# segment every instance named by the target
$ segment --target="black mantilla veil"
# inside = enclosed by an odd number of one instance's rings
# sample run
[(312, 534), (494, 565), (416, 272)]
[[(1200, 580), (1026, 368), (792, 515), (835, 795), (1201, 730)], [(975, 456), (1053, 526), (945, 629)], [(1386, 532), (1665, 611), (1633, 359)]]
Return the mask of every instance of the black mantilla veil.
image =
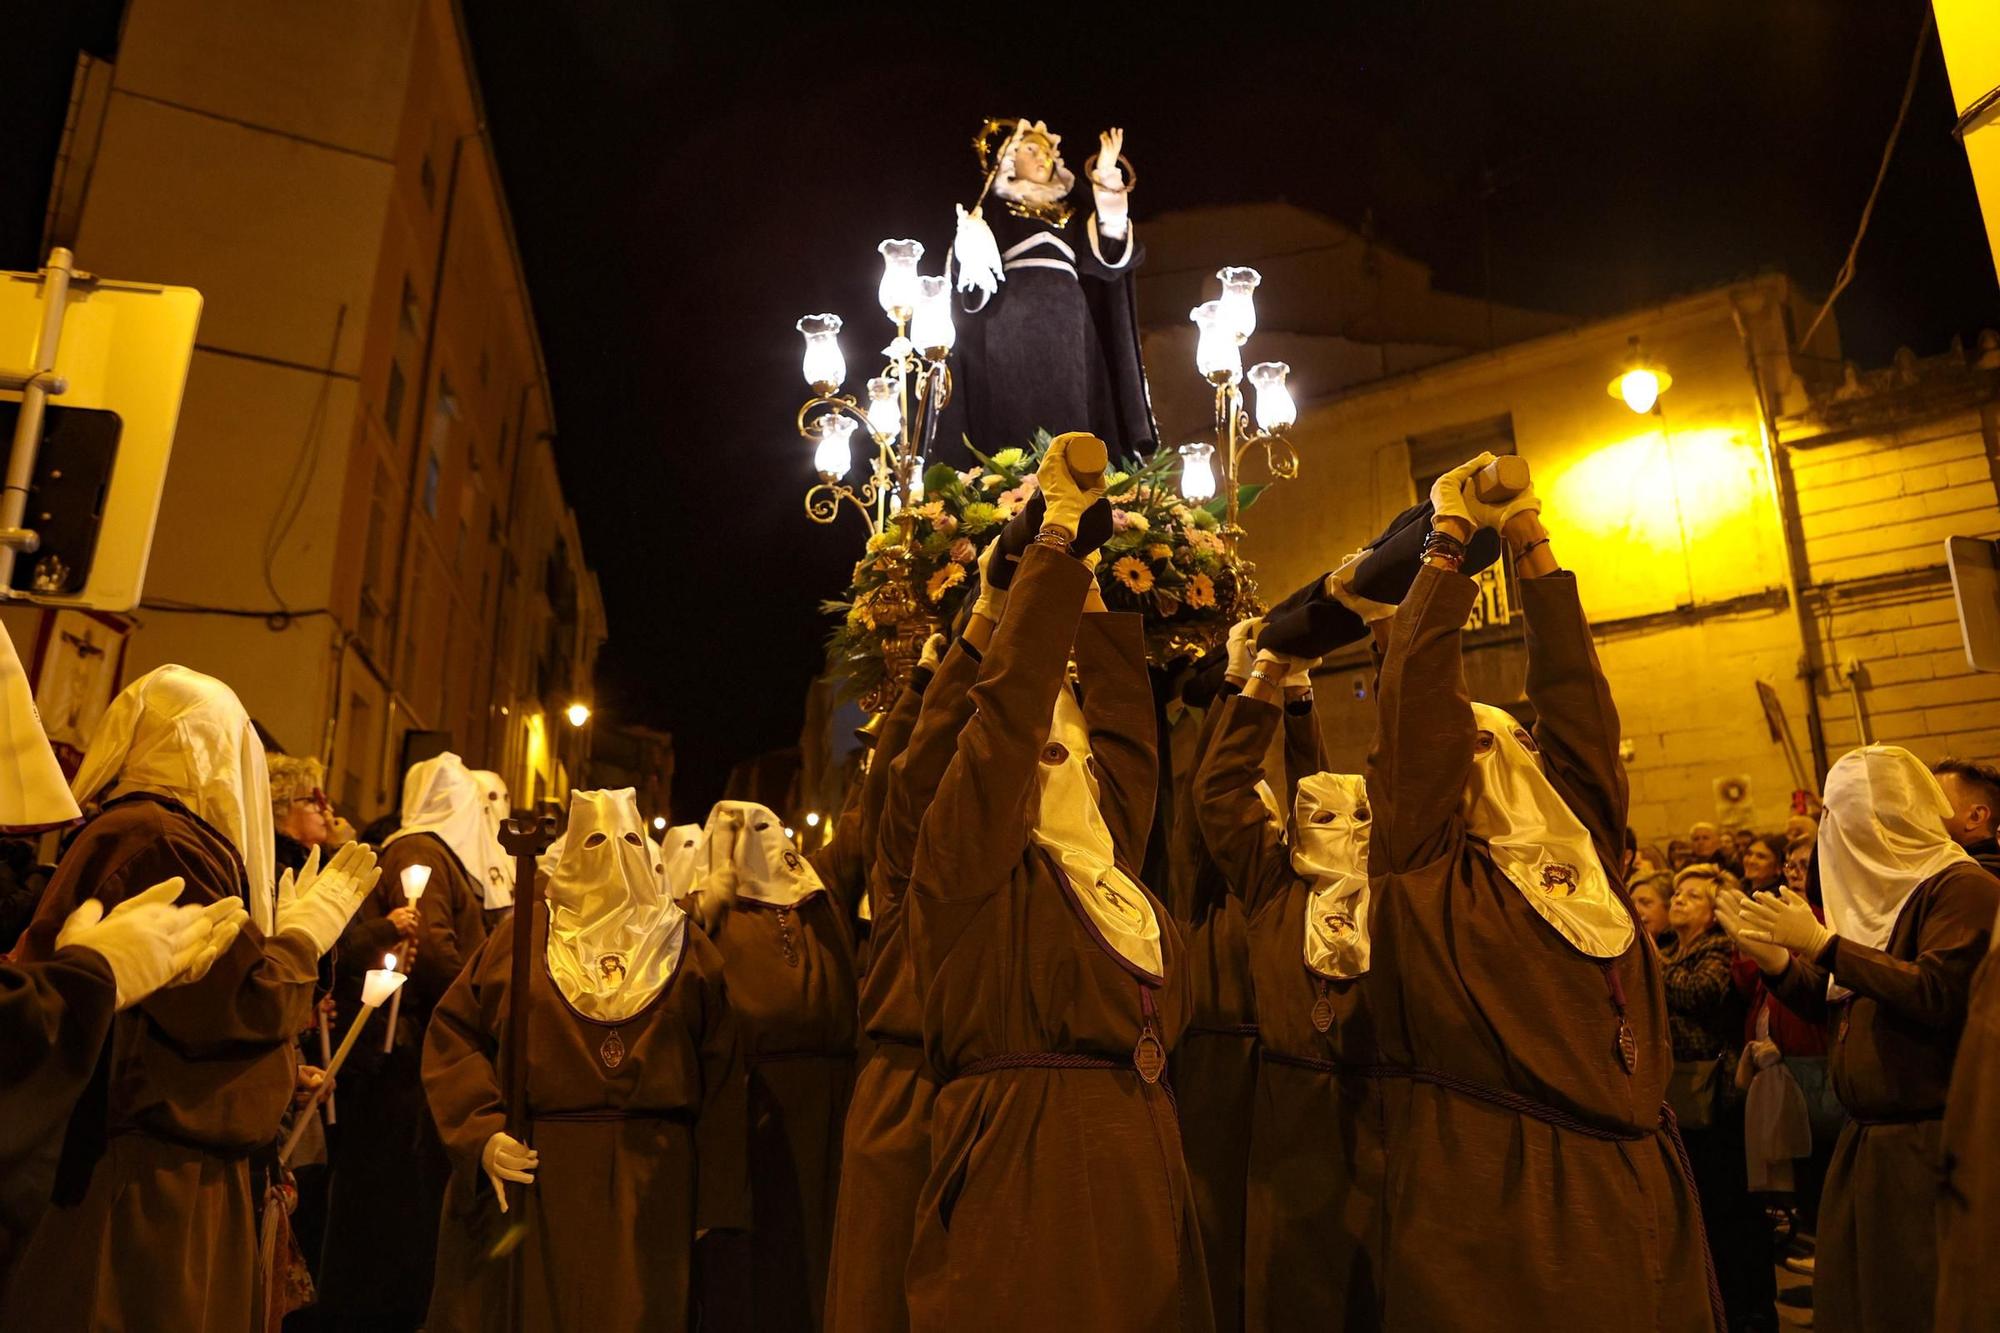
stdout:
[[(1141, 353), (1134, 275), (1145, 255), (1128, 218), (1122, 238), (1104, 236), (1089, 180), (1078, 181), (1060, 157), (1060, 139), (1037, 121), (990, 120), (974, 142), (989, 184), (975, 210), (991, 233), (989, 258), (998, 257), (999, 281), (974, 286), (979, 265), (966, 266), (963, 235), (954, 267), (959, 295), (952, 398), (942, 415), (929, 461), (970, 466), (966, 440), (983, 453), (1031, 445), (1036, 432), (1089, 431), (1106, 441), (1115, 456), (1150, 456), (1158, 440)], [(1052, 180), (1045, 185), (1013, 180), (1013, 150), (1022, 141), (1038, 142), (1052, 159)]]

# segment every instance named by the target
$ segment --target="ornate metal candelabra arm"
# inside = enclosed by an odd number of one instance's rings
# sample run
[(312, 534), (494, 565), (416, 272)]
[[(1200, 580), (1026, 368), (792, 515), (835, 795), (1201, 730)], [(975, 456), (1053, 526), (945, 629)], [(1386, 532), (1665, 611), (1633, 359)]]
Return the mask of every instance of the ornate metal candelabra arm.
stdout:
[(860, 488), (856, 489), (837, 479), (821, 481), (807, 492), (804, 501), (807, 514), (814, 521), (821, 524), (831, 524), (838, 517), (842, 500), (853, 504), (873, 533), (876, 529), (875, 503), (879, 491), (873, 477)]

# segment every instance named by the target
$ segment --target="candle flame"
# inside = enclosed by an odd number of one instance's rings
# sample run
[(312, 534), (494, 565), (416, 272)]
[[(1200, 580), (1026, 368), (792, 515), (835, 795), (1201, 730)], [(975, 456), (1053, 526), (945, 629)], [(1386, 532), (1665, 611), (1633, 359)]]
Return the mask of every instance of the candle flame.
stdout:
[(392, 952), (384, 955), (383, 964), (384, 969), (392, 972), (396, 971), (398, 962), (396, 954)]

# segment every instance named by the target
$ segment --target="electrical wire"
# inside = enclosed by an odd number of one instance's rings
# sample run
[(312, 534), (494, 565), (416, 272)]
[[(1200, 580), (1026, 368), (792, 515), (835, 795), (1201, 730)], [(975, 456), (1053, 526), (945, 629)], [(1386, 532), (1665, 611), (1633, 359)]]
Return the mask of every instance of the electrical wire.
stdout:
[(285, 539), (312, 494), (312, 482), (316, 473), (331, 385), (330, 373), (334, 371), (348, 307), (344, 302), (337, 309), (327, 364), (328, 375), (323, 376), (306, 424), (305, 436), (265, 536), (262, 570), (263, 579), (281, 614), (290, 615), (285, 599), (275, 583), (275, 561)]
[(1809, 343), (1813, 334), (1829, 313), (1835, 301), (1851, 282), (1855, 274), (1857, 254), (1866, 232), (1897, 143), (1907, 118), (1932, 30), (1933, 16), (1931, 6), (1925, 4), (1923, 18), (1897, 116), (1886, 144), (1854, 238), (1845, 260), (1825, 301), (1797, 345), (1803, 347)]

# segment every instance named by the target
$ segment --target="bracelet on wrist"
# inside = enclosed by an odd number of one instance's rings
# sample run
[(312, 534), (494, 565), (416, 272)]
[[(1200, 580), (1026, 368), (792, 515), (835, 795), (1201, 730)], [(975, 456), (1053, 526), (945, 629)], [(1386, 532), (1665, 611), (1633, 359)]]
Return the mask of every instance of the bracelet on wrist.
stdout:
[(1550, 545), (1550, 538), (1545, 535), (1529, 542), (1514, 552), (1513, 559), (1517, 564), (1538, 548)]
[(1427, 535), (1422, 545), (1420, 558), (1427, 563), (1434, 562), (1455, 571), (1461, 568), (1466, 554), (1466, 545), (1453, 534), (1443, 529), (1434, 527)]
[(1074, 537), (1073, 533), (1059, 525), (1050, 524), (1044, 526), (1033, 539), (1033, 543), (1061, 550), (1066, 554), (1070, 553)]

